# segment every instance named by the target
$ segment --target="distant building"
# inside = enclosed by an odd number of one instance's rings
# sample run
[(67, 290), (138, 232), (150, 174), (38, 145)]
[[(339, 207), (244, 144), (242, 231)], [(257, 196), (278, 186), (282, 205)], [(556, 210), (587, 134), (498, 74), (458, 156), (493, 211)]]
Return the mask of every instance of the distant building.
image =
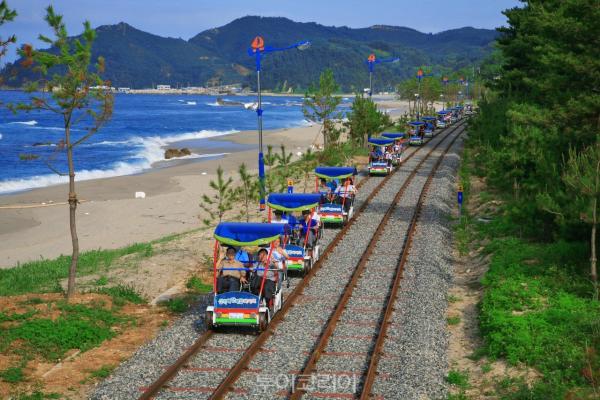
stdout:
[(171, 90), (171, 85), (157, 85), (156, 89), (159, 90)]
[(131, 89), (128, 87), (120, 87), (116, 90), (120, 93), (128, 93)]

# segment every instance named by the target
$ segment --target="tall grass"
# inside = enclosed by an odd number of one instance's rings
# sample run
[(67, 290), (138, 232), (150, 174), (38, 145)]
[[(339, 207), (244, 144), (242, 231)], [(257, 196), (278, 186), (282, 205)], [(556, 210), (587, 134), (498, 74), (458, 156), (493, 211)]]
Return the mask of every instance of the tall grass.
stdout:
[[(29, 293), (58, 292), (62, 290), (59, 283), (61, 279), (67, 279), (71, 256), (61, 256), (55, 259), (34, 261), (18, 265), (13, 268), (0, 270), (0, 296), (15, 295)], [(82, 276), (93, 274), (109, 269), (118, 258), (135, 253), (141, 257), (150, 257), (153, 253), (152, 243), (139, 243), (122, 248), (111, 250), (92, 250), (80, 254), (77, 275)]]

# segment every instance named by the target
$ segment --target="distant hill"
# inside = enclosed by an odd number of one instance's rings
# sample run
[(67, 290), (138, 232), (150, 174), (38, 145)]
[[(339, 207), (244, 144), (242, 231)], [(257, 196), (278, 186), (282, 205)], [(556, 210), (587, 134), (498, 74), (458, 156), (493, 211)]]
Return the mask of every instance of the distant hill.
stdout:
[[(302, 89), (316, 81), (323, 68), (331, 67), (344, 90), (357, 90), (368, 85), (368, 75), (364, 60), (372, 51), (379, 57), (399, 56), (400, 63), (376, 66), (375, 85), (377, 90), (383, 90), (414, 74), (417, 66), (430, 64), (436, 71), (445, 72), (459, 69), (480, 61), (488, 54), (497, 35), (497, 31), (467, 27), (433, 34), (425, 34), (410, 28), (380, 25), (367, 28), (329, 27), (313, 23), (301, 23), (282, 18), (248, 16), (235, 20), (224, 26), (204, 31), (189, 40), (162, 37), (141, 31), (125, 23), (98, 27), (93, 56), (103, 55), (108, 63), (105, 76), (115, 86), (139, 88), (159, 84), (204, 86), (217, 84), (240, 83), (254, 87), (254, 62), (246, 51), (254, 35), (262, 35), (267, 45), (281, 47), (303, 40), (311, 40), (312, 46), (307, 50), (268, 54), (263, 63), (265, 89), (278, 89), (284, 85)], [(17, 62), (7, 65), (2, 72), (7, 84), (19, 87), (26, 80), (34, 78), (30, 73), (23, 73), (16, 68)]]

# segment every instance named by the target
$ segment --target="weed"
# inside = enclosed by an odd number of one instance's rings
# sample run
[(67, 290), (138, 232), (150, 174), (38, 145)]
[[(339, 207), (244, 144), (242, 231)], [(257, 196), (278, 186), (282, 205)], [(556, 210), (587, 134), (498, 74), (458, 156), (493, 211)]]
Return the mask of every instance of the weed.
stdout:
[(108, 377), (116, 367), (115, 365), (104, 365), (97, 370), (91, 371), (90, 376), (91, 379), (104, 379)]
[[(68, 277), (68, 273), (71, 257), (67, 256), (61, 256), (55, 259), (34, 261), (18, 265), (13, 268), (4, 269), (0, 270), (0, 296), (16, 295), (35, 292), (61, 292), (59, 281)], [(118, 249), (110, 250), (92, 250), (80, 254), (78, 264), (78, 276), (90, 275), (110, 268), (117, 259), (130, 254), (136, 254), (142, 257), (148, 257), (152, 255), (152, 243), (139, 243)]]
[(446, 378), (447, 382), (462, 389), (466, 389), (470, 386), (468, 381), (469, 379), (467, 372), (463, 372), (456, 370), (450, 370)]
[(128, 323), (131, 319), (120, 316), (113, 311), (105, 309), (101, 303), (87, 305), (81, 304), (69, 304), (65, 302), (57, 302), (53, 307), (60, 312), (58, 317), (53, 319), (45, 318), (30, 318), (22, 321), (18, 324), (5, 328), (0, 328), (0, 351), (5, 352), (13, 342), (18, 341), (17, 349), (28, 353), (38, 354), (48, 360), (55, 361), (62, 358), (68, 350), (77, 349), (85, 351), (116, 335), (115, 327)]
[(205, 284), (199, 277), (193, 276), (187, 281), (186, 286), (189, 290), (194, 292), (197, 293), (208, 293), (212, 292), (213, 288), (212, 284)]
[(36, 391), (30, 394), (22, 394), (17, 397), (16, 396), (16, 400), (38, 400), (55, 399), (59, 399), (61, 398), (60, 394), (54, 393), (45, 393), (38, 391)]
[(454, 303), (462, 300), (461, 297), (453, 295), (448, 295), (447, 301), (450, 303)]
[(450, 325), (456, 325), (460, 323), (461, 319), (459, 316), (452, 316), (447, 318), (447, 323)]
[(183, 298), (174, 298), (166, 301), (162, 303), (170, 312), (175, 313), (182, 313), (186, 312), (189, 308), (189, 303)]
[(108, 278), (106, 276), (102, 276), (94, 283), (98, 286), (104, 286), (108, 284)]
[(1, 371), (0, 372), (0, 378), (4, 381), (8, 383), (16, 383), (20, 382), (24, 380), (24, 376), (23, 372), (22, 367), (10, 367), (6, 369)]
[(486, 374), (490, 372), (492, 369), (492, 367), (490, 363), (486, 363), (482, 365), (481, 368), (482, 373)]
[(127, 301), (134, 304), (145, 304), (146, 302), (136, 290), (133, 286), (118, 285), (113, 287), (100, 289), (97, 293), (102, 293), (111, 296), (114, 304), (119, 307), (124, 305)]

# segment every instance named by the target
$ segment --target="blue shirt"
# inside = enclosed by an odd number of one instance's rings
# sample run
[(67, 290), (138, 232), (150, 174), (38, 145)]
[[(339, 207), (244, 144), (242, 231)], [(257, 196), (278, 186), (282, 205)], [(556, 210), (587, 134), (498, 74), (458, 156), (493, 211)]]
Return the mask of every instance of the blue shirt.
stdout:
[(244, 250), (240, 249), (236, 252), (235, 259), (236, 260), (244, 264), (248, 264), (250, 261), (250, 259), (248, 253)]
[(307, 223), (304, 219), (301, 221), (302, 233), (305, 234), (306, 234), (307, 229), (310, 228), (316, 228), (318, 224), (318, 223), (316, 220), (312, 219), (311, 218), (310, 223)]

